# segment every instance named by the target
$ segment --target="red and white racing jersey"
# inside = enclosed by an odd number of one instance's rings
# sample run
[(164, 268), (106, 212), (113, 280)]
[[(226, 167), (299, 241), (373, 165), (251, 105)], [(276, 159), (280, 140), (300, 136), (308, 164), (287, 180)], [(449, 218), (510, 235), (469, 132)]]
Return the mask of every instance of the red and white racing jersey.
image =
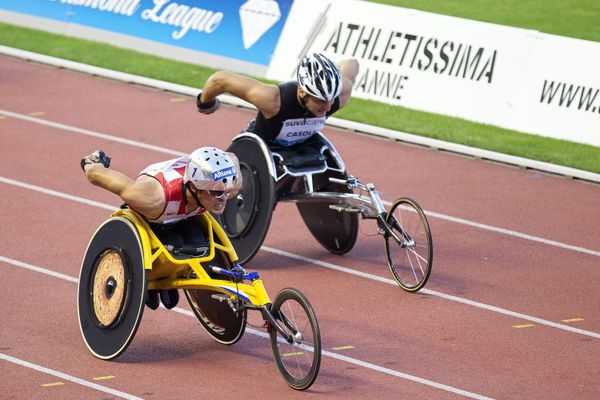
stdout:
[(139, 175), (147, 175), (157, 179), (162, 186), (165, 196), (165, 207), (159, 217), (150, 221), (156, 223), (169, 223), (176, 222), (191, 216), (197, 215), (204, 211), (204, 208), (199, 207), (192, 211), (186, 214), (186, 205), (183, 198), (184, 177), (188, 156), (182, 156), (182, 157), (150, 165), (141, 171)]

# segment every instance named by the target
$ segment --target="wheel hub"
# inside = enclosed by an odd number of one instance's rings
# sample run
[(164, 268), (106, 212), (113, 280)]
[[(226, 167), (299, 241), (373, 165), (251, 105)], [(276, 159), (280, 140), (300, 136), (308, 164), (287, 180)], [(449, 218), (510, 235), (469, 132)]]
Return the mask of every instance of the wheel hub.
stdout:
[(117, 283), (116, 279), (112, 276), (110, 276), (107, 280), (105, 287), (105, 294), (108, 299), (110, 299), (114, 294), (117, 287)]
[(91, 301), (92, 299), (94, 312), (97, 321), (101, 327), (106, 328), (110, 327), (118, 321), (123, 309), (126, 298), (126, 273), (124, 263), (120, 255), (116, 250), (108, 249), (101, 256), (94, 274)]

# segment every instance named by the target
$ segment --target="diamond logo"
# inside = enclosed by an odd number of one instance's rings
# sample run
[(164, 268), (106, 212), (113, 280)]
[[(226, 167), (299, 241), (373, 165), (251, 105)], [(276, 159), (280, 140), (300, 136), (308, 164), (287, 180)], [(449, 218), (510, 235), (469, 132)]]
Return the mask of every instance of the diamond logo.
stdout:
[(239, 11), (243, 36), (243, 43), (246, 50), (253, 46), (281, 17), (280, 7), (277, 2), (273, 0), (249, 0), (241, 6)]

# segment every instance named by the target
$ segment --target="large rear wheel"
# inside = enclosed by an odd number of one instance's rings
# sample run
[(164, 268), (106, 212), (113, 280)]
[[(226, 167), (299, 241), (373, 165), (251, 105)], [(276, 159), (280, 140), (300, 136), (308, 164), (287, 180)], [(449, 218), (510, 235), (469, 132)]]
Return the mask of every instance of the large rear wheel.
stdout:
[(240, 163), (240, 170), (242, 177), (242, 188), (236, 196), (229, 200), (222, 215), (216, 217), (219, 223), (228, 236), (239, 258), (238, 262), (243, 265), (250, 261), (259, 250), (269, 229), (272, 213), (275, 206), (275, 185), (274, 180), (269, 171), (269, 165), (272, 161), (265, 146), (260, 143), (260, 139), (252, 136), (245, 136), (234, 139), (227, 150), (236, 154)]
[(143, 314), (147, 284), (146, 272), (144, 268), (142, 250), (137, 230), (129, 220), (121, 217), (111, 217), (97, 230), (89, 244), (81, 268), (78, 289), (78, 312), (80, 329), (85, 343), (92, 354), (98, 358), (108, 360), (117, 357), (126, 349), (133, 339)]
[[(297, 207), (305, 224), (315, 239), (326, 249), (332, 253), (337, 254), (344, 254), (350, 251), (353, 247), (356, 241), (358, 233), (358, 217), (356, 213), (342, 212), (330, 208), (331, 203), (326, 202), (318, 203), (304, 203), (298, 202)], [(313, 177), (314, 183), (315, 191), (320, 192), (328, 192), (351, 193), (353, 192), (345, 186), (329, 182), (329, 177), (346, 180), (348, 176), (344, 173), (329, 171)]]
[[(195, 289), (183, 290), (187, 300), (192, 310), (198, 321), (207, 333), (218, 342), (223, 344), (230, 345), (239, 341), (244, 334), (247, 320), (247, 310), (243, 308), (243, 305), (234, 300), (229, 295), (213, 290)], [(226, 269), (230, 268), (231, 264), (226, 255), (222, 251), (217, 251), (215, 257), (210, 263), (211, 265)], [(231, 278), (222, 275), (218, 275), (211, 271), (209, 273), (213, 279), (222, 279), (226, 280)]]

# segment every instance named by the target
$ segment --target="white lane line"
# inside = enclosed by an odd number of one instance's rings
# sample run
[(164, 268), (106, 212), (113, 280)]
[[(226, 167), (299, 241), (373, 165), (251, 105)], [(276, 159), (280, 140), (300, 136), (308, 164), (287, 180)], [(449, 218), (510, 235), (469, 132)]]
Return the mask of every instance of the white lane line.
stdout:
[[(424, 288), (419, 291), (419, 293), (426, 294), (448, 300), (509, 316), (534, 322), (539, 324), (595, 338), (600, 339), (600, 333), (584, 330), (546, 320), (536, 317), (508, 310), (502, 308), (444, 293)], [(299, 255), (267, 246), (263, 245), (261, 250), (289, 258), (345, 273), (372, 280), (396, 286), (398, 285), (394, 280), (371, 274), (315, 259)]]
[[(75, 377), (64, 373), (41, 366), (24, 360), (1, 353), (0, 354), (0, 359), (31, 369), (57, 377), (63, 380), (69, 381), (89, 388), (128, 400), (143, 400), (142, 398), (104, 386)], [(54, 275), (49, 273), (48, 275)]]
[(93, 131), (72, 126), (54, 122), (47, 120), (0, 109), (0, 113), (9, 117), (58, 129), (64, 130), (83, 135), (116, 142), (137, 147), (177, 156), (183, 155), (185, 153), (158, 146), (148, 144), (103, 133)]
[[(481, 395), (412, 375), (394, 370), (353, 358), (326, 351), (322, 351), (322, 355), (328, 357), (365, 368), (375, 371), (421, 384), (474, 399), (481, 400), (493, 400), (492, 398)], [(78, 282), (77, 278), (72, 277), (55, 272), (42, 267), (29, 264), (0, 255), (0, 261), (9, 264), (22, 268), (37, 272), (41, 272), (47, 275), (66, 280), (70, 282)], [(55, 371), (19, 360), (18, 364), (25, 363), (27, 367), (39, 370), (59, 377), (63, 379), (68, 380), (88, 386), (94, 385), (102, 388), (102, 386), (86, 382)], [(265, 332), (259, 331), (248, 327), (245, 331), (263, 338), (269, 339), (269, 335)], [(171, 310), (184, 315), (195, 318), (194, 314), (191, 311), (176, 307)], [(7, 361), (15, 362), (12, 357), (0, 354), (0, 358), (4, 357), (11, 358)], [(314, 347), (306, 346), (308, 350), (314, 351)], [(124, 397), (133, 399), (134, 397)]]
[[(599, 333), (584, 330), (546, 320), (494, 306), (428, 289), (421, 289), (420, 293), (426, 294), (448, 300), (475, 307), (513, 317), (530, 321), (543, 325), (595, 338), (600, 338)], [(397, 285), (394, 280), (376, 275), (359, 271), (349, 268), (277, 249), (263, 245), (260, 249), (268, 252), (289, 258), (360, 277), (388, 284)], [(34, 185), (24, 183), (0, 176), (0, 183), (5, 183), (46, 194), (109, 210), (113, 211), (119, 206), (113, 206), (79, 197), (65, 194)]]
[(487, 225), (463, 219), (425, 210), (426, 215), (436, 218), (465, 225), (476, 228), (527, 240), (536, 242), (569, 250), (596, 256), (600, 256), (600, 251), (589, 249), (560, 242), (542, 238), (502, 228)]
[[(96, 132), (67, 125), (12, 112), (6, 110), (0, 109), (0, 114), (29, 122), (51, 127), (89, 136), (117, 142), (166, 154), (179, 156), (185, 153), (159, 146), (150, 145), (142, 142), (131, 140), (108, 134)], [(476, 228), (502, 234), (566, 249), (596, 256), (600, 256), (600, 251), (585, 248), (555, 241), (534, 236), (515, 231), (479, 223), (430, 211), (425, 211), (427, 216)], [(390, 201), (384, 201), (384, 205), (391, 205)]]
[(107, 204), (71, 195), (34, 185), (4, 177), (0, 175), (0, 183), (8, 184), (19, 187), (25, 189), (57, 197), (76, 202), (87, 205), (89, 205), (111, 211), (115, 211), (119, 206), (111, 206)]
[(78, 283), (78, 278), (72, 277), (68, 275), (60, 273), (55, 271), (40, 267), (17, 260), (0, 255), (0, 262), (4, 262), (21, 268), (44, 274), (49, 275), (56, 278), (68, 281), (74, 283)]

